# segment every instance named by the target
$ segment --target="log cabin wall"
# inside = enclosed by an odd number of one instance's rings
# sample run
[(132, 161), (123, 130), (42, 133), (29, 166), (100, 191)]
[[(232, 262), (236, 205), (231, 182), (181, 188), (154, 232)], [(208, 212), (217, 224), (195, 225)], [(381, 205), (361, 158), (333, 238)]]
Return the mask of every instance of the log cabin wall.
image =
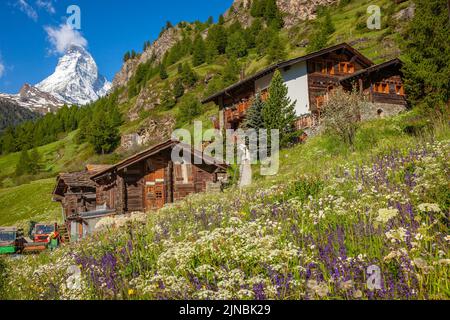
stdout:
[(185, 164), (187, 165), (179, 164), (173, 164), (173, 200), (178, 201), (183, 199), (191, 194), (205, 192), (207, 191), (207, 186), (208, 182), (217, 182), (217, 176), (215, 172), (213, 167), (205, 165)]
[(144, 195), (143, 191), (144, 187), (144, 180), (145, 170), (143, 162), (140, 162), (124, 169), (120, 174), (123, 179), (125, 194), (124, 193), (125, 202), (124, 211), (126, 212), (145, 211), (144, 200)]
[(97, 182), (96, 195), (96, 206), (100, 207), (104, 206), (108, 209), (116, 209), (117, 182), (117, 177), (114, 173), (109, 176), (104, 177), (99, 181)]

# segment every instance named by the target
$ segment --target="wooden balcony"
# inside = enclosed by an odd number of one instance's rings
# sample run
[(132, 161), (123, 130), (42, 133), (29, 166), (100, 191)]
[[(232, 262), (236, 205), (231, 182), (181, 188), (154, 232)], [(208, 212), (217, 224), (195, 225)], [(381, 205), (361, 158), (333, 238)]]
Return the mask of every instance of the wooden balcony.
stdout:
[(225, 122), (230, 123), (236, 121), (240, 121), (244, 119), (246, 114), (248, 110), (251, 107), (253, 99), (247, 99), (249, 100), (242, 101), (229, 108), (228, 107), (225, 111)]

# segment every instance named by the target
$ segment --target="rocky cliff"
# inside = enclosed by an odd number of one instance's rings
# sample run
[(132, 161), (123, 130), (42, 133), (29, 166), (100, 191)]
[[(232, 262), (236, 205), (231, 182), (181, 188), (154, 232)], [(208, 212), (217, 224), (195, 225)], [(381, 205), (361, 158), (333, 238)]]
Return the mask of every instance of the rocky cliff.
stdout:
[(167, 51), (181, 39), (181, 32), (176, 26), (167, 30), (165, 30), (157, 40), (139, 56), (134, 59), (131, 59), (125, 62), (120, 71), (116, 75), (113, 81), (113, 87), (116, 88), (126, 85), (131, 78), (134, 74), (139, 64), (145, 63), (154, 57), (155, 61), (159, 62)]
[[(298, 22), (302, 20), (311, 20), (316, 18), (317, 8), (320, 6), (327, 6), (338, 3), (340, 0), (277, 0), (277, 4), (284, 16), (285, 27), (290, 28)], [(237, 19), (244, 25), (248, 26), (251, 22), (252, 18), (249, 18), (249, 12), (252, 2), (251, 0), (235, 0), (232, 6), (225, 14), (226, 20), (232, 20)]]

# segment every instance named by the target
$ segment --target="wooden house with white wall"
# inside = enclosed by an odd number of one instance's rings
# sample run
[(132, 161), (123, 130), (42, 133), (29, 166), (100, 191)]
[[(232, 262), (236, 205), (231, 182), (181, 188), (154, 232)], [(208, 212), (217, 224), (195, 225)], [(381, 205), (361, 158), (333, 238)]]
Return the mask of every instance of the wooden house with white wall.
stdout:
[[(321, 114), (322, 107), (330, 91), (341, 85), (341, 80), (347, 79), (346, 84), (351, 83), (350, 76), (355, 75), (364, 75), (364, 71), (376, 66), (373, 62), (348, 44), (343, 43), (300, 57), (275, 64), (205, 99), (203, 103), (213, 102), (219, 106), (219, 116), (215, 124), (216, 129), (238, 129), (245, 118), (246, 112), (250, 107), (256, 94), (260, 94), (263, 100), (267, 99), (269, 86), (275, 71), (279, 70), (288, 88), (288, 94), (292, 101), (296, 101), (295, 110), (298, 118), (297, 129), (304, 129), (315, 125)], [(392, 99), (391, 104), (405, 106), (404, 99)], [(386, 77), (396, 76), (401, 84), (401, 71), (391, 69), (397, 73), (386, 75)], [(381, 72), (388, 70), (385, 68), (380, 68)], [(372, 78), (367, 78), (372, 82)]]

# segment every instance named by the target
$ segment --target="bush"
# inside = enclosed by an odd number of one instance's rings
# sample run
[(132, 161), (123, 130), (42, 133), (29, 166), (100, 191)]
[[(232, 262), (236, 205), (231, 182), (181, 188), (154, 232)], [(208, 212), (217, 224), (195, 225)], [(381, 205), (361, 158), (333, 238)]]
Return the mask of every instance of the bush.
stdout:
[(178, 119), (179, 123), (183, 123), (190, 122), (197, 116), (201, 114), (202, 110), (202, 106), (200, 102), (197, 98), (197, 97), (192, 94), (190, 94), (183, 97), (180, 103), (179, 110)]
[(345, 92), (342, 88), (338, 88), (330, 94), (329, 100), (325, 103), (324, 108), (323, 122), (325, 129), (338, 135), (344, 142), (353, 147), (357, 130), (360, 120), (360, 112), (363, 108), (364, 100), (355, 92), (349, 93)]

